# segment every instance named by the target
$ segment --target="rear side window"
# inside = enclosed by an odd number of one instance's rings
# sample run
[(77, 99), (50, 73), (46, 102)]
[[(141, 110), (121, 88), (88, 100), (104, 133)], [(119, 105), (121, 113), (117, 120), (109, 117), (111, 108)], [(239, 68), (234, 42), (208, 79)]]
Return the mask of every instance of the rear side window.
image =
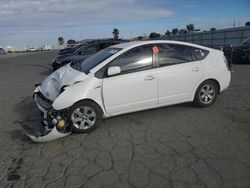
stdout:
[(192, 55), (193, 61), (198, 61), (203, 59), (207, 56), (208, 52), (209, 51), (201, 49), (195, 48), (193, 48), (192, 51)]
[(139, 71), (150, 69), (153, 67), (152, 52), (152, 45), (149, 45), (145, 46), (137, 47), (126, 52), (117, 58), (112, 62), (111, 62), (109, 66), (119, 66), (121, 69), (121, 74), (124, 74)]
[(159, 50), (158, 54), (158, 58), (159, 66), (166, 66), (184, 63), (201, 60), (205, 58), (208, 53), (207, 51), (200, 49), (188, 46), (183, 45), (167, 44), (159, 44), (157, 45)]

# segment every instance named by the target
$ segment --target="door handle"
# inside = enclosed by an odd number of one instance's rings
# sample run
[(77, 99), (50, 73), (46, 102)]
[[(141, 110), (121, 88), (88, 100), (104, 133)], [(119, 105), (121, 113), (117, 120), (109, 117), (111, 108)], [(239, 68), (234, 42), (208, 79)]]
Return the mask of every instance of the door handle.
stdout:
[(146, 77), (145, 76), (144, 80), (149, 81), (154, 79), (154, 77), (150, 75)]
[(191, 70), (194, 72), (196, 72), (200, 71), (200, 68), (199, 67), (195, 67)]

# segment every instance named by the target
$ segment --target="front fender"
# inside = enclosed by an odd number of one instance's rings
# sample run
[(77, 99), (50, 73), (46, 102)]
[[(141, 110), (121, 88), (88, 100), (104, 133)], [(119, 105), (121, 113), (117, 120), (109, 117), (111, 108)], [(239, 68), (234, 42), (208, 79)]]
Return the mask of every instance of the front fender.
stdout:
[(70, 107), (75, 103), (82, 100), (87, 99), (93, 100), (95, 102), (100, 106), (104, 113), (105, 115), (105, 110), (102, 98), (102, 80), (94, 77), (92, 78), (91, 78), (67, 87), (65, 89), (56, 99), (53, 103), (52, 105), (55, 110), (62, 110)]
[(88, 86), (88, 82), (82, 82), (80, 83), (79, 83), (66, 87), (62, 93), (56, 98), (52, 105), (54, 109), (59, 111), (60, 110), (67, 108), (71, 106), (80, 99), (85, 98)]

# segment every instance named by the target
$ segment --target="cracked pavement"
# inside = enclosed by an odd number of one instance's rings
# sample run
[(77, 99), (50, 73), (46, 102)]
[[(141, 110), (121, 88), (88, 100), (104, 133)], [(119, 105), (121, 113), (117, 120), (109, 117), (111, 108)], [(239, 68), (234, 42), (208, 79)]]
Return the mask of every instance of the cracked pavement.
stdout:
[(188, 103), (123, 115), (105, 119), (98, 129), (89, 134), (74, 134), (52, 142), (39, 144), (31, 142), (22, 132), (21, 125), (39, 125), (41, 118), (40, 113), (32, 99), (34, 84), (41, 82), (51, 71), (50, 61), (55, 56), (57, 51), (37, 52), (18, 54), (8, 54), (0, 57), (0, 168), (0, 187), (38, 187), (62, 187), (115, 187), (119, 188), (132, 187), (158, 187), (169, 188), (185, 187), (200, 188), (228, 188), (233, 187), (250, 188), (250, 65), (238, 64), (233, 66), (233, 70), (231, 86), (225, 93), (221, 94), (215, 104), (208, 108), (197, 108)]

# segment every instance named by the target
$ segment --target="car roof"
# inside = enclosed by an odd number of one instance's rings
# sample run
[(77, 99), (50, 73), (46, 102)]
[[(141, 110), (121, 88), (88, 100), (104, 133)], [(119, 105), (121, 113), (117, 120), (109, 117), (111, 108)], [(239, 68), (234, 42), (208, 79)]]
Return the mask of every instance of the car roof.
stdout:
[(121, 44), (114, 45), (108, 48), (115, 48), (128, 49), (143, 45), (151, 44), (155, 44), (155, 43), (159, 44), (161, 43), (174, 44), (185, 45), (194, 47), (203, 49), (208, 50), (214, 50), (214, 49), (207, 47), (191, 43), (183, 42), (179, 41), (167, 40), (150, 40), (146, 41), (136, 41), (124, 43), (119, 43)]
[(210, 52), (215, 51), (223, 53), (221, 51), (203, 46), (190, 43), (177, 41), (169, 40), (149, 40), (145, 41), (136, 41), (124, 43), (113, 45), (107, 48), (108, 49), (116, 48), (121, 50), (114, 54), (110, 57), (92, 69), (91, 72), (95, 73), (97, 71), (106, 64), (106, 63), (111, 61), (120, 55), (129, 50), (133, 48), (138, 47), (143, 45), (152, 44), (176, 44), (189, 46), (206, 50)]
[(97, 43), (96, 44), (111, 43), (117, 44), (121, 43), (128, 42), (127, 40), (121, 40), (107, 39), (99, 39), (95, 40), (87, 42), (87, 44), (92, 44), (95, 43), (93, 44)]

